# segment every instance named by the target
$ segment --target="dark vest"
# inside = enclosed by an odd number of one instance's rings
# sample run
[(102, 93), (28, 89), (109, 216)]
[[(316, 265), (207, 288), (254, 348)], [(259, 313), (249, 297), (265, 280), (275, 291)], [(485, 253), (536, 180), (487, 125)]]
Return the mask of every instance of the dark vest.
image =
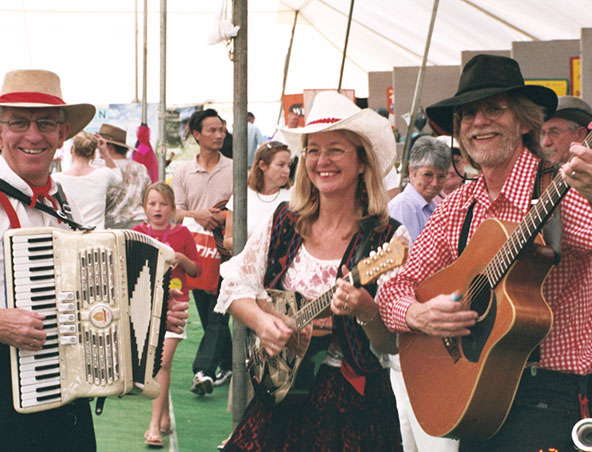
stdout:
[[(264, 278), (264, 284), (266, 288), (283, 289), (282, 278), (303, 242), (302, 238), (295, 230), (297, 215), (288, 209), (288, 204), (284, 202), (278, 206), (274, 214), (267, 260), (267, 268)], [(337, 335), (344, 357), (353, 370), (359, 375), (368, 375), (382, 368), (376, 356), (370, 351), (370, 343), (362, 327), (357, 323), (354, 316), (333, 316), (333, 335)], [(396, 230), (401, 224), (391, 218), (388, 225), (381, 231), (374, 229), (375, 219), (371, 218), (363, 221), (360, 229), (351, 240), (339, 266), (338, 276), (341, 276), (341, 265), (346, 265), (348, 269), (352, 269), (358, 261), (367, 256), (370, 251), (390, 240)], [(377, 288), (376, 284), (372, 284), (365, 287), (374, 298)]]

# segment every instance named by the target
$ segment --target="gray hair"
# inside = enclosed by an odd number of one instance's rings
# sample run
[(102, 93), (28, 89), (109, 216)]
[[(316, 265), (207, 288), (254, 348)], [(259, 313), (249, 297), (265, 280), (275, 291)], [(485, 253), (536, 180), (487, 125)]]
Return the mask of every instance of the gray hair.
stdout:
[(422, 136), (416, 140), (411, 150), (409, 162), (409, 165), (414, 171), (421, 167), (428, 166), (432, 166), (437, 170), (447, 171), (451, 164), (451, 152), (449, 146), (437, 139), (431, 136)]

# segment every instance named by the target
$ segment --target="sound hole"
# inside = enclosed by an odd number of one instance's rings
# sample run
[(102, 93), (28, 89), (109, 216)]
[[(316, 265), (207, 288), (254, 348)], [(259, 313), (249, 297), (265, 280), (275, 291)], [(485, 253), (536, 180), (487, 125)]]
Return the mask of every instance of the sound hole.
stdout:
[(478, 321), (474, 326), (470, 328), (471, 332), (470, 336), (462, 336), (461, 341), (462, 351), (466, 359), (471, 362), (478, 362), (481, 356), (484, 347), (490, 335), (494, 325), (497, 311), (497, 306), (495, 294), (484, 275), (478, 275), (472, 282), (469, 290), (467, 294), (470, 309), (475, 310), (479, 315)]
[(491, 305), (492, 293), (490, 286), (485, 275), (480, 274), (471, 283), (469, 292), (470, 296), (470, 309), (476, 311), (478, 314), (478, 322), (482, 321), (486, 316)]

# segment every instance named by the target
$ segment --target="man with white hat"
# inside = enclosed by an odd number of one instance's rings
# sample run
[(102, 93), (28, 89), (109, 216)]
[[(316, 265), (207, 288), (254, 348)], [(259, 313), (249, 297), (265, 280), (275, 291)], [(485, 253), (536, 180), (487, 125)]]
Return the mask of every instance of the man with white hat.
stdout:
[[(23, 227), (54, 227), (66, 229), (66, 223), (74, 224), (82, 218), (77, 207), (71, 203), (71, 218), (66, 219), (68, 210), (55, 182), (50, 178), (50, 168), (56, 150), (85, 127), (92, 120), (96, 108), (89, 104), (66, 104), (62, 99), (59, 77), (53, 72), (38, 70), (18, 70), (6, 74), (0, 94), (0, 178), (2, 182), (15, 188), (31, 198), (34, 208), (0, 191), (0, 237), (9, 229)], [(0, 331), (0, 386), (3, 392), (0, 396), (0, 450), (6, 452), (73, 451), (96, 451), (94, 431), (88, 399), (81, 399), (56, 409), (29, 414), (18, 414), (13, 408), (9, 346), (32, 351), (41, 350), (47, 338), (43, 325), (44, 315), (23, 308), (6, 308), (3, 289), (0, 293)], [(187, 303), (173, 303), (175, 313), (168, 311), (167, 327), (178, 332), (186, 317)], [(4, 286), (4, 252), (0, 256), (0, 285)], [(52, 215), (60, 210), (62, 221)], [(42, 211), (37, 208), (40, 202), (47, 208)]]
[[(541, 86), (525, 84), (517, 62), (510, 58), (491, 55), (477, 55), (465, 65), (456, 94), (427, 108), (427, 115), (444, 131), (454, 135), (471, 164), (481, 169), (480, 177), (464, 184), (448, 196), (436, 209), (415, 242), (403, 270), (383, 285), (376, 296), (381, 315), (390, 330), (408, 334), (400, 336), (399, 347), (403, 372), (415, 414), (428, 433), (460, 437), (460, 452), (571, 450), (571, 428), (588, 410), (580, 401), (586, 397), (586, 376), (592, 373), (592, 305), (590, 301), (592, 280), (592, 150), (580, 145), (570, 146), (570, 161), (562, 166), (550, 192), (565, 194), (558, 207), (562, 218), (561, 262), (553, 267), (552, 255), (536, 253), (530, 244), (536, 233), (536, 219), (530, 214), (528, 225), (520, 228), (522, 239), (511, 242), (514, 254), (502, 247), (506, 239), (501, 221), (515, 223), (523, 221), (533, 203), (533, 188), (538, 180), (541, 128), (545, 118), (554, 112), (557, 102), (555, 92)], [(454, 373), (459, 369), (481, 369), (480, 376), (488, 373), (480, 366), (492, 358), (499, 358), (501, 362), (479, 388), (479, 414), (472, 410), (467, 420), (468, 403), (462, 410), (463, 416), (447, 417), (458, 409), (459, 391), (477, 386)], [(538, 343), (526, 335), (534, 331), (533, 317), (523, 330), (512, 329), (513, 336), (499, 336), (511, 300), (515, 302), (509, 321), (516, 327), (526, 298), (527, 309), (537, 306), (536, 321), (547, 319), (546, 327), (536, 340), (542, 340), (538, 353), (529, 354)], [(554, 206), (550, 195), (537, 211), (542, 223)], [(416, 291), (427, 279), (441, 270), (436, 286), (425, 297), (426, 284)], [(425, 339), (429, 355), (427, 359), (413, 345)], [(430, 375), (434, 377), (419, 388), (412, 386)], [(487, 294), (480, 305), (476, 291)], [(541, 292), (552, 310), (552, 315), (540, 297)], [(528, 263), (536, 263), (520, 275), (514, 271), (526, 269)], [(473, 271), (474, 283), (467, 273)], [(548, 275), (540, 267), (544, 262)], [(494, 347), (508, 345), (502, 350)]]
[(557, 109), (553, 115), (545, 122), (542, 128), (542, 142), (545, 158), (550, 161), (557, 163), (565, 163), (569, 158), (569, 148), (572, 143), (582, 143), (588, 132), (589, 125), (592, 121), (592, 109), (588, 103), (580, 98), (566, 95), (558, 97), (558, 104)]

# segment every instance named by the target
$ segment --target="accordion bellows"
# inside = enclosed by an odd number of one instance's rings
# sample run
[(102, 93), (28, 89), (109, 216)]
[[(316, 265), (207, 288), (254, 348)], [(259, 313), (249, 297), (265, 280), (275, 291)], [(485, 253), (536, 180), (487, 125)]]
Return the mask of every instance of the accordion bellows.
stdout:
[(64, 405), (78, 398), (123, 395), (137, 387), (146, 396), (153, 398), (160, 392), (155, 377), (160, 367), (165, 327), (170, 271), (175, 255), (171, 248), (141, 233), (127, 230), (111, 230), (83, 233), (50, 228), (26, 228), (7, 231), (4, 238), (5, 273), (7, 306), (33, 310), (46, 315), (43, 326), (48, 337), (42, 351), (27, 351), (11, 347), (11, 362), (14, 410), (23, 413), (42, 411)]

